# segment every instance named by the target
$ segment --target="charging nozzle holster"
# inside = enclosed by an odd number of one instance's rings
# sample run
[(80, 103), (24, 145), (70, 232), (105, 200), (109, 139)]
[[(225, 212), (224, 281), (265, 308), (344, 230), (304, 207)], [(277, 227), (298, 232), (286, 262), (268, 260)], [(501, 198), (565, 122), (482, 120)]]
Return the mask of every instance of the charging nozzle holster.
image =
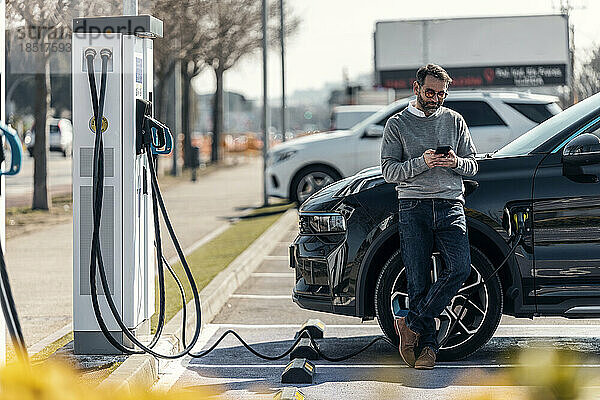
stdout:
[[(21, 142), (17, 132), (11, 127), (0, 122), (0, 131), (6, 140), (10, 147), (11, 153), (11, 164), (9, 168), (5, 170), (0, 170), (0, 175), (16, 175), (20, 170), (23, 157), (23, 151)], [(5, 161), (4, 149), (0, 145), (0, 163)]]
[(173, 142), (169, 128), (164, 124), (152, 117), (152, 102), (141, 99), (136, 99), (136, 150), (137, 154), (142, 154), (147, 145), (150, 145), (154, 154), (169, 154), (172, 149), (172, 142)]

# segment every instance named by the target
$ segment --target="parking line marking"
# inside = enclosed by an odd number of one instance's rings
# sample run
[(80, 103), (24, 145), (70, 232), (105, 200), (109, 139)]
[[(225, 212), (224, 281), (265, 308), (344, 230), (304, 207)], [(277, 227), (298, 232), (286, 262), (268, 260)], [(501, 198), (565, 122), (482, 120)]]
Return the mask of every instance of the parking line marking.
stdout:
[[(181, 376), (189, 367), (191, 360), (192, 359), (188, 356), (174, 360), (164, 366), (161, 372), (160, 363), (159, 366), (159, 377), (150, 390), (156, 390), (167, 391), (178, 381)], [(200, 349), (205, 346), (208, 341), (214, 336), (218, 329), (213, 326), (205, 325), (202, 330), (202, 332), (194, 348), (194, 350)]]
[[(264, 324), (222, 324), (216, 323), (214, 324), (208, 324), (205, 326), (217, 326), (218, 328), (231, 329), (242, 329), (246, 328), (251, 329), (271, 329), (296, 328), (300, 328), (303, 324), (270, 324), (272, 325)], [(346, 325), (326, 325), (326, 328), (342, 328), (369, 327), (374, 327), (379, 328), (379, 325), (375, 324), (366, 324), (362, 325), (356, 324), (350, 324)]]
[[(370, 368), (374, 369), (379, 368), (383, 369), (386, 368), (413, 368), (403, 364), (315, 364), (316, 368), (356, 368), (354, 369)], [(282, 368), (286, 367), (286, 364), (190, 364), (189, 368)], [(501, 368), (512, 368), (521, 367), (524, 365), (516, 364), (448, 364), (436, 363), (435, 369), (452, 369), (475, 368), (484, 368), (488, 369)], [(561, 368), (569, 367), (576, 368), (600, 368), (600, 364), (570, 364), (568, 365), (556, 365)]]
[(294, 278), (295, 274), (294, 273), (290, 273), (284, 272), (286, 273), (270, 272), (255, 272), (251, 274), (252, 277), (269, 278)]
[[(600, 325), (500, 325), (493, 336), (497, 338), (509, 337), (532, 338), (591, 338), (600, 337)], [(211, 324), (210, 325), (225, 329), (298, 329), (303, 325), (299, 324)], [(379, 325), (374, 323), (362, 324), (355, 324), (326, 325), (326, 328), (339, 329), (344, 329), (355, 328), (373, 330), (380, 330)], [(267, 299), (280, 298), (289, 298), (285, 296), (238, 295), (237, 295), (231, 297), (240, 298), (263, 298)]]
[(291, 300), (292, 298), (291, 294), (287, 295), (265, 295), (245, 294), (233, 294), (229, 297), (233, 298), (246, 299), (282, 299)]
[(268, 255), (263, 257), (264, 260), (273, 260), (282, 261), (286, 261), (288, 260), (288, 256), (286, 255), (282, 256), (278, 255)]
[(600, 337), (600, 326), (587, 325), (500, 325), (494, 335), (496, 337)]

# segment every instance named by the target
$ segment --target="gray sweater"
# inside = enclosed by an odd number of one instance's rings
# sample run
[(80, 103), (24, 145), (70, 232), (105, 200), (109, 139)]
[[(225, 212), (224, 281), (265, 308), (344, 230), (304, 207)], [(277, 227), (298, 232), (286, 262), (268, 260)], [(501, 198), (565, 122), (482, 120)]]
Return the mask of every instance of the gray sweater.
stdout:
[[(475, 157), (476, 150), (472, 140), (467, 126), (462, 116), (453, 110), (443, 107), (441, 112), (428, 117), (420, 117), (411, 113), (407, 108), (389, 118), (385, 127), (381, 150), (381, 163), (383, 176), (387, 182), (396, 183), (399, 198), (432, 198), (455, 199), (459, 200), (464, 204), (462, 176), (472, 176), (477, 173), (478, 167)], [(429, 168), (423, 156), (424, 150), (433, 149), (445, 145), (450, 145), (458, 157), (456, 168), (442, 167)]]

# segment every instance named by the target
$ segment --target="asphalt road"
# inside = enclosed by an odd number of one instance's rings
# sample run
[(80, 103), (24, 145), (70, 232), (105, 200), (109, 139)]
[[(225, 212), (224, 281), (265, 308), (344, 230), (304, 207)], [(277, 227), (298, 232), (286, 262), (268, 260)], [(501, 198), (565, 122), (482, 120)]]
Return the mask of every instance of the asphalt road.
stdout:
[[(14, 176), (7, 176), (5, 181), (6, 195), (6, 203), (7, 207), (16, 206), (30, 206), (32, 201), (33, 183), (34, 159), (25, 152), (22, 162), (22, 168), (18, 175)], [(72, 179), (71, 169), (72, 161), (71, 157), (63, 157), (61, 153), (55, 152), (50, 152), (48, 162), (48, 183), (53, 194), (68, 193), (71, 191)]]
[[(469, 394), (478, 395), (484, 393), (499, 399), (527, 391), (527, 387), (511, 387), (501, 378), (509, 370), (515, 370), (517, 360), (514, 351), (548, 343), (553, 347), (575, 349), (581, 358), (580, 367), (584, 372), (600, 373), (600, 320), (570, 320), (558, 318), (520, 319), (504, 317), (495, 337), (478, 352), (464, 361), (439, 363), (433, 371), (419, 371), (406, 367), (395, 349), (382, 340), (357, 357), (341, 363), (334, 363), (317, 360), (313, 385), (282, 385), (279, 380), (289, 358), (267, 362), (252, 355), (233, 338), (226, 338), (215, 351), (200, 359), (185, 359), (172, 362), (162, 369), (157, 388), (200, 388), (221, 394), (226, 398), (239, 399), (272, 398), (274, 392), (283, 386), (298, 386), (308, 399), (326, 399), (457, 398), (464, 399)], [(323, 351), (333, 356), (341, 356), (361, 347), (382, 333), (375, 320), (363, 324), (359, 319), (303, 310), (291, 301), (291, 289), (294, 281), (293, 272), (287, 265), (287, 242), (282, 242), (251, 277), (240, 287), (213, 321), (204, 328), (197, 350), (208, 348), (226, 329), (234, 329), (260, 351), (269, 354), (281, 353), (293, 343), (295, 333), (307, 318), (320, 318), (326, 325), (325, 338), (318, 341)], [(586, 392), (593, 398), (600, 392), (600, 381), (588, 380)], [(289, 231), (288, 241), (292, 241), (297, 232)]]

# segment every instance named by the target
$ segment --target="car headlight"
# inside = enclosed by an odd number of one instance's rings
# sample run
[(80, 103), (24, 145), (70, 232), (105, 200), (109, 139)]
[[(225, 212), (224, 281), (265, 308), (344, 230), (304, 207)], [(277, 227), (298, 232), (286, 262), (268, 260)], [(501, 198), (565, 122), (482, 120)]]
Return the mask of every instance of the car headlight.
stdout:
[(300, 233), (308, 234), (323, 233), (344, 233), (346, 230), (346, 221), (343, 215), (339, 213), (302, 213), (300, 216)]
[(24, 141), (25, 144), (27, 145), (31, 143), (32, 139), (30, 135), (26, 135), (28, 136), (25, 136)]
[(294, 156), (297, 152), (297, 150), (287, 150), (283, 151), (275, 152), (271, 154), (270, 155), (267, 161), (268, 165), (273, 165), (279, 163), (288, 159)]

